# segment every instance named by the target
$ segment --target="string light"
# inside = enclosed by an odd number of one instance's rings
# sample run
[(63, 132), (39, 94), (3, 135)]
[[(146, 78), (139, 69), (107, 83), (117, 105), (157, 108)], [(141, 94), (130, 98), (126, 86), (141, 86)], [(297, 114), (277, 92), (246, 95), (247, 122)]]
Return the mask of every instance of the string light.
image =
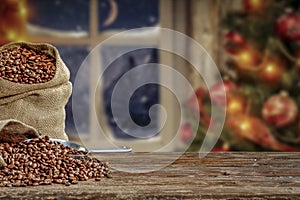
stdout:
[(12, 7), (9, 15), (5, 15), (1, 16), (5, 25), (3, 30), (4, 34), (0, 39), (0, 45), (9, 42), (19, 41), (23, 41), (26, 40), (26, 27), (28, 15), (28, 10), (26, 0), (20, 0), (16, 1), (13, 1), (11, 7)]
[(26, 4), (26, 0), (20, 0), (18, 3), (18, 13), (20, 16), (21, 17), (20, 20), (27, 20), (27, 16), (28, 10)]
[(227, 126), (229, 126), (236, 134), (245, 138), (251, 137), (252, 134), (255, 133), (255, 129), (257, 124), (257, 120), (249, 115), (245, 114), (240, 114), (242, 115), (237, 115), (233, 118), (230, 119), (227, 123), (228, 123)]
[(251, 61), (251, 57), (249, 52), (242, 52), (240, 55), (240, 57), (241, 61), (246, 62), (250, 62)]
[(283, 63), (277, 60), (274, 60), (271, 58), (267, 60), (262, 64), (261, 75), (261, 79), (266, 82), (273, 83), (275, 83), (279, 81), (282, 75), (283, 71)]
[(241, 69), (245, 69), (250, 70), (257, 69), (257, 67), (261, 60), (261, 58), (256, 50), (252, 48), (248, 48), (241, 51), (237, 54), (236, 59), (238, 65)]
[(250, 12), (259, 13), (263, 12), (266, 5), (266, 2), (263, 0), (244, 0), (244, 6), (246, 9), (246, 11)]
[(246, 108), (246, 102), (244, 98), (240, 96), (234, 95), (235, 96), (230, 96), (230, 98), (228, 100), (227, 108), (227, 112), (229, 115), (233, 115), (241, 113), (244, 113)]
[(261, 0), (252, 0), (250, 1), (253, 6), (256, 7), (260, 7), (261, 5)]
[(266, 66), (266, 72), (271, 73), (273, 73), (275, 70), (274, 66), (271, 64), (270, 64)]
[(21, 17), (26, 17), (27, 15), (27, 8), (22, 4), (20, 4), (19, 9), (19, 13)]
[(242, 107), (240, 102), (236, 101), (231, 101), (228, 106), (228, 109), (231, 113), (234, 112), (240, 111)]
[(248, 119), (246, 118), (242, 120), (240, 124), (240, 128), (242, 131), (246, 131), (250, 129), (251, 125), (250, 127), (250, 123)]
[(13, 30), (8, 30), (6, 34), (6, 36), (9, 40), (14, 41), (16, 40), (17, 36), (16, 32)]

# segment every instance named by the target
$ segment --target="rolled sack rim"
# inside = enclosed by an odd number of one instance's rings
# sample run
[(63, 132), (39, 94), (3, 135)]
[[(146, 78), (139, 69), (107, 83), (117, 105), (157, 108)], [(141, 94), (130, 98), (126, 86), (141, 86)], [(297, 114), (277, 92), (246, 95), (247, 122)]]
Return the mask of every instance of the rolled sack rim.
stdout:
[(70, 76), (70, 72), (69, 70), (62, 59), (56, 47), (50, 44), (46, 43), (41, 43), (21, 42), (14, 42), (6, 44), (0, 47), (0, 52), (6, 49), (12, 48), (17, 46), (31, 48), (35, 50), (45, 50), (52, 56), (56, 59), (56, 69), (55, 76), (50, 80), (44, 83), (24, 84), (12, 82), (1, 77), (0, 78), (0, 98), (19, 94), (35, 90), (43, 89), (53, 87), (69, 82)]

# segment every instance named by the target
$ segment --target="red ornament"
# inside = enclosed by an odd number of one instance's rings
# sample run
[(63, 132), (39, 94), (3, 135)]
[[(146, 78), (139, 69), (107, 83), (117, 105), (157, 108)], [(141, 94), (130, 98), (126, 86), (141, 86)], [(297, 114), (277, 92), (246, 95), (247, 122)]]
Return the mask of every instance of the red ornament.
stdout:
[(296, 120), (298, 113), (298, 109), (296, 104), (294, 100), (285, 93), (281, 93), (272, 96), (264, 103), (262, 113), (264, 120), (268, 122), (270, 124), (276, 127), (283, 127), (292, 124)]
[(265, 82), (273, 84), (277, 83), (281, 80), (284, 70), (285, 64), (281, 60), (273, 58), (269, 58), (264, 61), (261, 66), (260, 75), (261, 79)]
[(192, 127), (191, 124), (187, 123), (183, 124), (183, 125), (180, 130), (180, 140), (184, 143), (188, 143), (191, 139), (193, 135)]
[(282, 143), (276, 140), (273, 136), (268, 128), (261, 119), (252, 116), (244, 115), (246, 114), (242, 115), (239, 115), (234, 118), (230, 118), (227, 122), (226, 124), (236, 135), (254, 143), (266, 148), (271, 149), (283, 151), (299, 151), (299, 149), (297, 149)]
[(210, 124), (212, 121), (210, 116), (206, 114), (203, 114), (200, 118), (201, 122), (203, 122), (204, 126), (208, 128)]
[(224, 45), (226, 52), (230, 54), (235, 55), (242, 49), (246, 46), (246, 41), (244, 37), (240, 34), (237, 32), (233, 31), (230, 31), (225, 35), (224, 40)]
[(278, 36), (282, 39), (288, 41), (292, 41), (299, 40), (300, 38), (300, 15), (296, 13), (290, 12), (281, 16), (281, 17), (277, 19), (275, 27), (275, 30)]
[(244, 8), (247, 12), (252, 13), (259, 13), (263, 12), (266, 6), (266, 2), (263, 0), (244, 0), (243, 3)]
[(203, 89), (205, 88), (200, 87), (195, 91), (195, 95), (193, 95), (188, 99), (187, 103), (187, 107), (193, 111), (199, 116), (200, 116), (200, 112), (204, 110), (204, 106), (202, 102), (204, 97), (207, 95), (207, 90)]
[(208, 95), (208, 91), (205, 89), (200, 87), (195, 91), (195, 95), (191, 96), (188, 100), (187, 103), (187, 107), (193, 111), (196, 117), (198, 117), (198, 121), (199, 120), (204, 123), (204, 125), (208, 127), (210, 123), (211, 119), (209, 115), (208, 114), (204, 112), (204, 107), (205, 107), (203, 103), (203, 98), (207, 96)]
[[(228, 77), (224, 77), (224, 80), (222, 81), (217, 82), (210, 90), (211, 99), (212, 103), (217, 104), (215, 105), (225, 106), (226, 104), (226, 102), (224, 100), (226, 99), (227, 102), (228, 98), (228, 97), (230, 93), (238, 88), (236, 84), (229, 79)], [(223, 96), (226, 95), (226, 98)]]
[(227, 148), (220, 147), (216, 147), (212, 149), (211, 152), (228, 152), (231, 151)]

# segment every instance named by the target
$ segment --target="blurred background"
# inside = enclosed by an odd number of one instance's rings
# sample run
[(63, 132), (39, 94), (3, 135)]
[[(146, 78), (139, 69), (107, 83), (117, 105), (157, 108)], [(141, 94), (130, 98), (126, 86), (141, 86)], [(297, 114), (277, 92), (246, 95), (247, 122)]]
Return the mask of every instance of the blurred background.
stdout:
[[(32, 0), (0, 0), (0, 45), (16, 41), (43, 42), (50, 43), (57, 47), (71, 74), (71, 82), (74, 83), (77, 72), (83, 61), (94, 47), (116, 33), (136, 28), (149, 27), (157, 27), (151, 31), (133, 33), (100, 49), (97, 53), (102, 62), (95, 65), (91, 64), (85, 75), (80, 77), (80, 95), (72, 96), (66, 107), (66, 131), (71, 140), (87, 140), (83, 143), (93, 147), (104, 145), (99, 137), (98, 122), (105, 127), (105, 135), (118, 145), (129, 144), (137, 151), (150, 151), (163, 147), (175, 138), (176, 142), (168, 150), (172, 151), (185, 149), (188, 144), (188, 151), (198, 151), (201, 145), (210, 121), (210, 105), (224, 106), (225, 102), (219, 102), (222, 88), (220, 84), (224, 83), (226, 94), (227, 117), (222, 134), (213, 151), (298, 151), (300, 147), (300, 127), (298, 110), (300, 97), (299, 82), (299, 59), (300, 19), (299, 12), (300, 2), (296, 0), (192, 0), (185, 1), (177, 0)], [(119, 78), (134, 67), (149, 63), (162, 63), (173, 67), (187, 78), (195, 90), (197, 98), (189, 98), (190, 94), (186, 94), (186, 102), (180, 106), (168, 91), (157, 84), (148, 84), (138, 89), (131, 98), (129, 107), (131, 117), (136, 124), (143, 126), (149, 124), (149, 108), (158, 103), (164, 105), (168, 113), (168, 119), (162, 131), (153, 137), (146, 139), (137, 139), (129, 136), (118, 127), (112, 115), (110, 103), (112, 91)], [(185, 60), (169, 53), (160, 51), (159, 48), (165, 39), (158, 27), (179, 31), (189, 36), (202, 45), (218, 66), (223, 76), (223, 81), (210, 88), (206, 87), (200, 74)], [(111, 64), (109, 70), (105, 71), (103, 84), (95, 99), (93, 93), (97, 88), (97, 79), (102, 66), (126, 47), (148, 45), (152, 47), (134, 51), (121, 56)], [(198, 52), (188, 51), (188, 55), (204, 69), (206, 78), (214, 79), (216, 74), (210, 73), (208, 58)], [(75, 126), (72, 110), (72, 98), (76, 98), (76, 109), (81, 111)], [(140, 76), (154, 76), (159, 80), (165, 77), (157, 70), (153, 70), (149, 73)], [(159, 112), (153, 124), (159, 126), (160, 122)], [(179, 117), (182, 113), (185, 117), (185, 121), (179, 124)], [(175, 80), (170, 80), (174, 87), (180, 87)], [(91, 105), (96, 105), (98, 111), (96, 116)], [(147, 137), (148, 132), (142, 132), (141, 136)], [(200, 110), (194, 109), (196, 103), (200, 106)]]

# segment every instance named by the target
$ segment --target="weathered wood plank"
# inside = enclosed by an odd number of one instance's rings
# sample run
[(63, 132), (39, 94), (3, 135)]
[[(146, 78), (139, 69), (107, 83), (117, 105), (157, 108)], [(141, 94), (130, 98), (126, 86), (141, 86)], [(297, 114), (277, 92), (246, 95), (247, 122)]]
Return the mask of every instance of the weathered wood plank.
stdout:
[[(300, 198), (300, 153), (263, 153), (211, 153), (206, 158), (200, 159), (197, 153), (186, 153), (173, 163), (157, 171), (142, 173), (130, 173), (113, 170), (113, 178), (96, 182), (92, 180), (87, 182), (81, 182), (77, 185), (65, 186), (59, 185), (43, 186), (20, 188), (0, 188), (0, 199), (18, 199), (22, 198), (27, 199), (200, 199), (271, 199), (293, 199)], [(166, 164), (176, 153), (131, 153), (129, 154), (104, 154), (96, 156), (103, 160), (109, 161), (111, 166), (118, 168), (131, 166), (140, 168), (146, 170), (150, 170), (155, 166), (159, 166), (163, 160)]]

